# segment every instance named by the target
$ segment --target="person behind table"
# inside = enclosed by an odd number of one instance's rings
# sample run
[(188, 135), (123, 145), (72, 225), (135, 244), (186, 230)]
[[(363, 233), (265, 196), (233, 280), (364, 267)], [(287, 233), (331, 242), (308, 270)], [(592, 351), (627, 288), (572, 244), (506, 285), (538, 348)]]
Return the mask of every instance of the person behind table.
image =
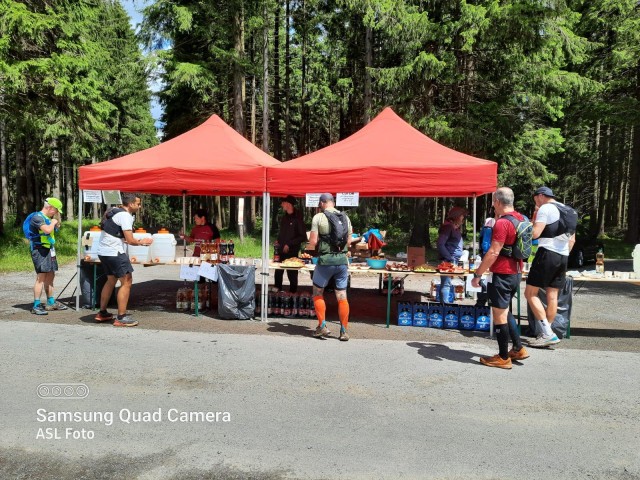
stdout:
[[(497, 219), (493, 227), (491, 244), (481, 263), (477, 268), (472, 281), (473, 287), (478, 287), (483, 273), (488, 271), (492, 272), (492, 280), (487, 286), (487, 293), (492, 309), (492, 315), (500, 353), (490, 357), (481, 357), (479, 362), (487, 366), (508, 369), (512, 369), (512, 360), (523, 360), (529, 357), (528, 352), (522, 345), (516, 321), (509, 309), (520, 284), (523, 260), (511, 257), (511, 246), (515, 244), (517, 236), (515, 227), (512, 222), (507, 216), (513, 217), (520, 223), (525, 217), (514, 209), (514, 193), (509, 187), (501, 187), (492, 195)], [(514, 347), (509, 351), (509, 340), (510, 336)]]
[[(463, 252), (463, 243), (461, 227), (467, 214), (467, 210), (461, 207), (454, 206), (449, 211), (444, 222), (440, 227), (437, 242), (437, 248), (439, 253), (440, 261), (448, 262), (456, 266)], [(441, 284), (440, 298), (442, 303), (446, 303), (449, 299), (452, 286), (452, 276), (440, 276)]]
[(194, 214), (194, 225), (191, 230), (190, 234), (186, 237), (182, 232), (179, 237), (185, 239), (188, 243), (195, 242), (194, 251), (193, 256), (200, 256), (201, 246), (202, 242), (210, 242), (220, 238), (220, 233), (217, 227), (213, 224), (209, 223), (207, 211), (204, 209), (197, 209)]
[[(543, 186), (537, 189), (533, 196), (536, 207), (533, 217), (533, 238), (539, 241), (537, 250), (528, 275), (525, 295), (536, 321), (540, 322), (542, 332), (536, 339), (529, 342), (530, 347), (542, 348), (559, 343), (559, 339), (549, 324), (555, 320), (558, 306), (558, 293), (565, 283), (569, 254), (575, 242), (575, 234), (569, 235), (565, 233), (557, 235), (559, 227), (560, 213), (552, 189)], [(537, 295), (540, 288), (545, 288), (547, 301), (546, 309)]]
[[(284, 213), (280, 220), (280, 226), (277, 239), (280, 247), (280, 260), (281, 262), (289, 258), (297, 257), (300, 251), (301, 244), (307, 240), (306, 229), (301, 212), (296, 209), (296, 201), (294, 197), (290, 195), (281, 200), (281, 207)], [(298, 271), (293, 269), (287, 269), (287, 276), (290, 284), (289, 291), (296, 294), (298, 285)], [(283, 284), (284, 270), (278, 269), (274, 273), (275, 279), (275, 286), (280, 292), (283, 288)]]
[[(122, 193), (122, 207), (116, 207), (105, 212), (102, 223), (102, 232), (99, 239), (98, 256), (107, 276), (107, 280), (102, 290), (100, 300), (100, 311), (95, 317), (96, 322), (101, 322), (114, 320), (113, 325), (117, 327), (133, 327), (139, 323), (126, 313), (132, 282), (132, 274), (133, 270), (125, 245), (149, 245), (154, 242), (152, 238), (137, 239), (133, 237), (133, 215), (141, 209), (141, 200), (138, 194), (132, 193)], [(120, 281), (120, 287), (117, 294), (117, 317), (106, 310), (117, 281)]]
[[(69, 309), (66, 305), (56, 301), (53, 295), (53, 286), (55, 275), (58, 267), (54, 244), (55, 244), (55, 233), (59, 230), (60, 221), (59, 216), (62, 212), (62, 202), (54, 197), (50, 197), (45, 200), (43, 208), (31, 217), (29, 225), (31, 255), (36, 274), (36, 280), (34, 286), (34, 300), (31, 313), (38, 315), (47, 315), (48, 311)], [(47, 298), (46, 306), (41, 304), (41, 297), (43, 290)]]
[(347, 243), (341, 252), (333, 252), (328, 240), (330, 232), (330, 225), (324, 211), (337, 212), (333, 196), (329, 193), (324, 193), (320, 196), (319, 203), (320, 212), (313, 217), (308, 246), (309, 250), (318, 247), (319, 258), (313, 276), (313, 300), (318, 321), (318, 325), (314, 333), (314, 337), (320, 338), (328, 336), (330, 332), (326, 325), (325, 317), (326, 311), (326, 306), (323, 295), (325, 289), (332, 277), (335, 281), (335, 293), (338, 304), (338, 313), (341, 326), (339, 339), (344, 342), (349, 340), (348, 330), (349, 308), (346, 292), (348, 280), (348, 261), (347, 252), (352, 236), (352, 228), (351, 223), (348, 219), (348, 230)]

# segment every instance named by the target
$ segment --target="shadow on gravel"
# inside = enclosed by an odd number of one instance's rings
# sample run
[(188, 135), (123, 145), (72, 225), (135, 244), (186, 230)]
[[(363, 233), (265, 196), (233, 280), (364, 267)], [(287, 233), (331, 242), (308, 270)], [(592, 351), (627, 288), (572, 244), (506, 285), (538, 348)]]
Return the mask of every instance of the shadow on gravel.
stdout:
[(305, 326), (297, 325), (286, 323), (273, 322), (269, 322), (269, 326), (267, 329), (267, 331), (275, 333), (283, 333), (289, 335), (302, 336), (307, 337), (311, 337), (314, 331), (315, 330)]
[(417, 353), (427, 359), (440, 361), (447, 360), (463, 363), (470, 363), (474, 364), (479, 363), (473, 358), (479, 356), (478, 354), (464, 350), (460, 350), (452, 349), (444, 345), (419, 342), (408, 342), (407, 346), (417, 349)]

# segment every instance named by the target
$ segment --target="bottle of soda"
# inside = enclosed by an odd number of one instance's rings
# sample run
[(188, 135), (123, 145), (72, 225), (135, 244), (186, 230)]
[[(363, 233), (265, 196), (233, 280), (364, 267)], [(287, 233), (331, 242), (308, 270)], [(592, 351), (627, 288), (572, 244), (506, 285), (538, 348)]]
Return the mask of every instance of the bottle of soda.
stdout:
[(274, 244), (274, 252), (273, 261), (276, 262), (280, 262), (280, 245), (278, 241), (276, 240)]
[(298, 317), (299, 315), (299, 297), (297, 293), (293, 293), (292, 295), (291, 293), (291, 317)]
[(309, 311), (308, 316), (310, 318), (316, 318), (315, 306), (312, 298), (309, 298), (309, 301), (308, 306), (309, 304), (308, 313)]
[(256, 290), (255, 297), (255, 304), (254, 317), (259, 317), (261, 314), (261, 292), (260, 290)]
[(214, 241), (214, 242), (210, 244), (210, 259), (212, 264), (217, 264), (219, 261), (219, 254), (218, 249), (219, 251), (219, 246), (218, 241)]
[(268, 296), (267, 314), (272, 316), (273, 312), (273, 309), (274, 297), (272, 292), (270, 292), (269, 291)]
[(292, 296), (291, 294), (287, 294), (285, 293), (283, 297), (284, 303), (283, 316), (289, 318), (292, 316)]
[(219, 248), (219, 259), (220, 263), (228, 263), (228, 245), (226, 241), (221, 239), (220, 241)]
[(229, 258), (234, 258), (235, 254), (235, 248), (233, 240), (229, 240), (227, 245), (228, 255)]

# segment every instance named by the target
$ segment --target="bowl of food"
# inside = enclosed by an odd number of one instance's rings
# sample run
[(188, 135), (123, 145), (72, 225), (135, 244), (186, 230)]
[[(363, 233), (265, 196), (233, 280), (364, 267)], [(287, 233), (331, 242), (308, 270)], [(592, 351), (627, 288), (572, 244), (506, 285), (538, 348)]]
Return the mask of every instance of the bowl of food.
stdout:
[(367, 258), (367, 262), (368, 266), (372, 269), (383, 269), (386, 267), (387, 261), (386, 259)]

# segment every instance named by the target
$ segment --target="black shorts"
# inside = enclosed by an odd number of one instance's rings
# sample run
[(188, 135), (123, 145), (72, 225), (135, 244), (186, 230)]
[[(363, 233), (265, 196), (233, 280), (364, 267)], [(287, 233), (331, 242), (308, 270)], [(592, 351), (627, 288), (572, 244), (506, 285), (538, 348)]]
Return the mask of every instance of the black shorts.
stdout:
[(506, 309), (510, 307), (512, 299), (517, 292), (521, 279), (521, 274), (500, 274), (494, 273), (492, 276), (492, 281), (487, 284), (487, 296), (492, 307), (502, 309)]
[(539, 248), (536, 253), (527, 279), (527, 284), (535, 287), (544, 288), (550, 287), (560, 289), (564, 287), (567, 268), (568, 266), (568, 256), (562, 255), (552, 251), (543, 248)]
[(120, 253), (116, 256), (99, 256), (99, 258), (106, 274), (115, 276), (117, 278), (122, 278), (128, 273), (132, 273), (134, 270), (132, 266), (128, 255), (124, 253)]
[(34, 248), (31, 253), (32, 259), (36, 273), (46, 273), (58, 271), (57, 257), (52, 257), (50, 248), (40, 246)]

